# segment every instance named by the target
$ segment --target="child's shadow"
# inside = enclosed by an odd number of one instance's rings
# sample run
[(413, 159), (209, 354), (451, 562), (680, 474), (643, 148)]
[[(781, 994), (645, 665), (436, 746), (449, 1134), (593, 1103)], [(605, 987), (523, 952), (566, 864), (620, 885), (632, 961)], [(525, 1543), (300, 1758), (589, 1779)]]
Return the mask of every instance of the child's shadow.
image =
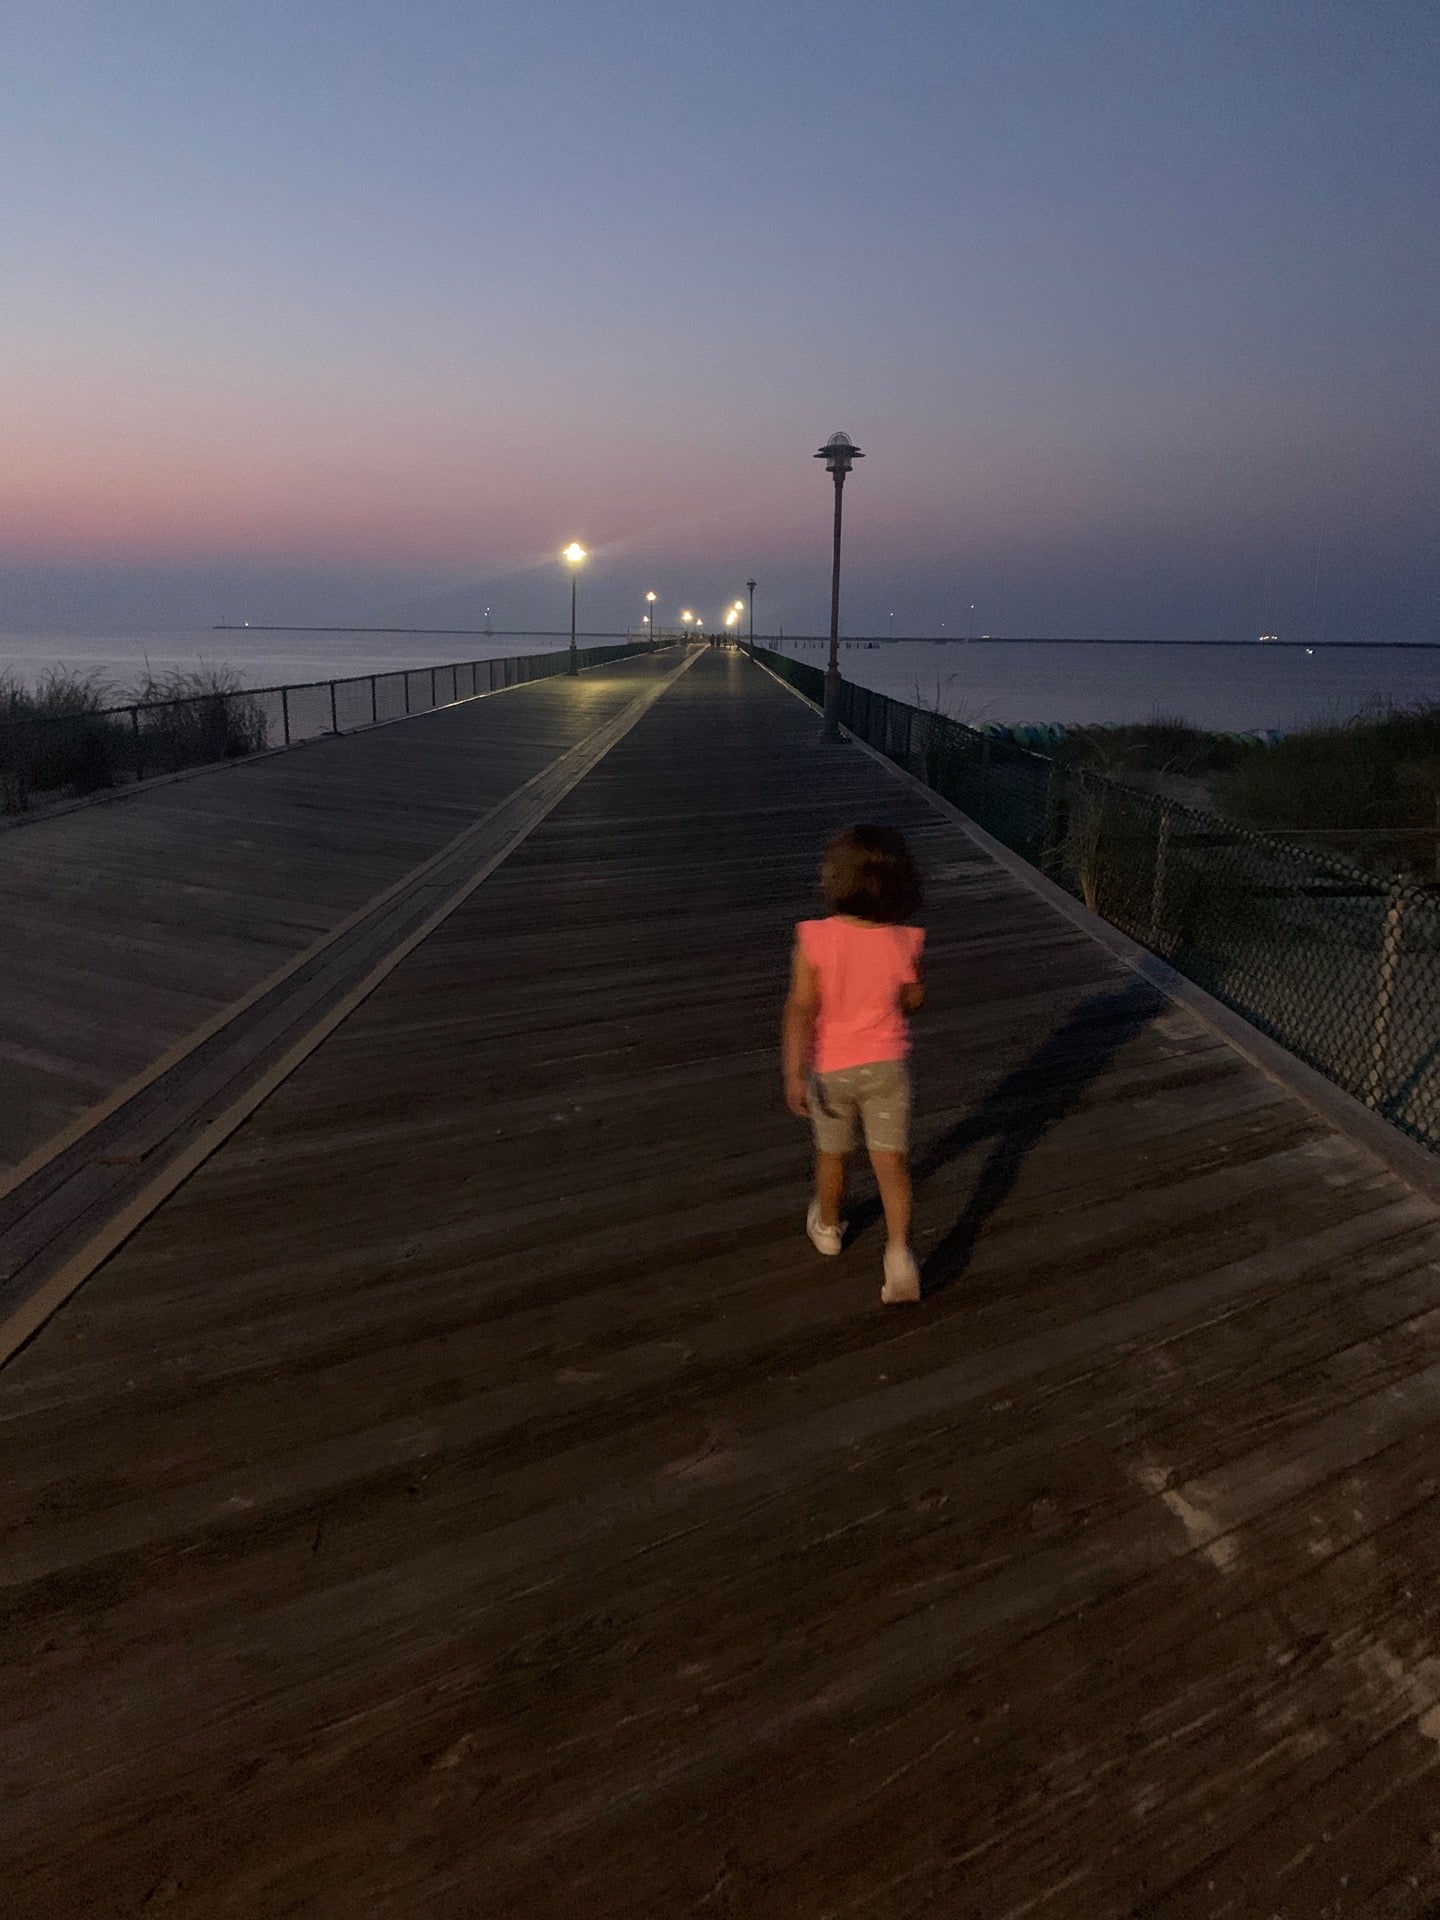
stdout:
[[(1075, 1009), (1025, 1061), (989, 1092), (973, 1111), (929, 1146), (913, 1163), (912, 1174), (917, 1188), (979, 1141), (993, 1137), (996, 1142), (980, 1172), (967, 1206), (924, 1260), (921, 1275), (923, 1295), (930, 1296), (957, 1280), (968, 1266), (981, 1231), (1012, 1190), (1024, 1160), (1112, 1058), (1168, 1004), (1162, 995), (1145, 981), (1137, 980), (1090, 998)], [(883, 1217), (877, 1197), (852, 1209), (851, 1241)]]

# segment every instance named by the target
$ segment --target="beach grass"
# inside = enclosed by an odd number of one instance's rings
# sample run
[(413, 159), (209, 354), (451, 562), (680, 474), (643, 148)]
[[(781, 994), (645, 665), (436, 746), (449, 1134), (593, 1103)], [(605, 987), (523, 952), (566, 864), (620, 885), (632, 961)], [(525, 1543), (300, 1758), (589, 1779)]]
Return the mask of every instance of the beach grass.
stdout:
[(202, 666), (157, 674), (148, 668), (134, 685), (119, 689), (98, 675), (56, 666), (30, 686), (13, 675), (0, 675), (0, 810), (14, 813), (57, 798), (81, 796), (141, 778), (247, 755), (266, 746), (266, 714), (258, 701), (246, 694), (239, 675), (227, 666)]
[(1274, 830), (1370, 828), (1411, 829), (1434, 827), (1440, 794), (1440, 704), (1405, 709), (1392, 708), (1362, 713), (1345, 722), (1294, 732), (1263, 753), (1245, 757), (1221, 781), (1218, 797), (1231, 817)]

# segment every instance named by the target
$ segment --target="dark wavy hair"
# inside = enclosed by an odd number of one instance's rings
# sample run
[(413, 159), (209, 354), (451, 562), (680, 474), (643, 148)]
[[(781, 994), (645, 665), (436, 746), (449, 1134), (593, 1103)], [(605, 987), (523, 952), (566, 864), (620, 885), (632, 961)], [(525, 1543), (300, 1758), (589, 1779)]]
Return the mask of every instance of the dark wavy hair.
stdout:
[(893, 829), (860, 823), (835, 834), (824, 848), (820, 877), (822, 897), (832, 912), (879, 923), (900, 924), (913, 920), (923, 906), (921, 881), (915, 862), (903, 837)]

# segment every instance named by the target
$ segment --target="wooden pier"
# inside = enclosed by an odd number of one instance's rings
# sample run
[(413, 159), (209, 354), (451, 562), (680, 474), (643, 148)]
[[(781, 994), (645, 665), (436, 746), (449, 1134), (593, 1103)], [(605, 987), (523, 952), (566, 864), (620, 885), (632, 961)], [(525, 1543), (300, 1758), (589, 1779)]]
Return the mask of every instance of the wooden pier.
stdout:
[[(166, 980), (125, 1030), (78, 882), (63, 911), (81, 944), (65, 1063), (25, 1082), (26, 1111), (68, 1125), (200, 1025), (538, 779), (535, 823), (464, 842), (442, 917), (354, 1002), (322, 1000), (334, 1022), (0, 1372), (4, 1598), (0, 1914), (21, 1916), (486, 1920), (977, 1916), (977, 1920), (1431, 1915), (1440, 1903), (1440, 1208), (990, 855), (931, 801), (855, 746), (823, 747), (814, 713), (742, 655), (708, 652), (530, 689), (179, 785), (161, 826), (142, 797), (20, 830), (0, 843), (0, 880), (27, 870), (43, 932), (47, 869), (97, 876), (111, 942), (135, 947), (108, 865), (126, 834), (160, 850), (182, 814), (228, 824), (212, 894), (231, 903), (194, 982), (158, 935)], [(848, 1252), (826, 1262), (805, 1241), (807, 1135), (780, 1102), (776, 1038), (791, 924), (809, 909), (818, 847), (836, 825), (864, 817), (902, 828), (927, 874), (931, 998), (917, 1031), (917, 1228), (929, 1297), (919, 1309), (882, 1309), (877, 1211), (862, 1182)], [(313, 887), (289, 868), (286, 910), (242, 908), (287, 805), (326, 821)], [(15, 1163), (44, 1162), (31, 1119), (13, 1127)], [(364, 801), (368, 777), (409, 794), (404, 812)], [(591, 763), (571, 781), (546, 771), (589, 740)]]

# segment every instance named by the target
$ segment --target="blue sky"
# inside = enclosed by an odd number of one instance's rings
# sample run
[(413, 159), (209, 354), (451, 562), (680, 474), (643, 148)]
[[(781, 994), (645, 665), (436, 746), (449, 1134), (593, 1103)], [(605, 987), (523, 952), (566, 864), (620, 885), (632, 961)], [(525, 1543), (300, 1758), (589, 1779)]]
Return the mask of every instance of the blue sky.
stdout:
[(867, 449), (847, 498), (846, 629), (954, 630), (975, 603), (977, 631), (1235, 636), (1274, 627), (1329, 638), (1437, 638), (1437, 242), (1440, 12), (1414, 5), (854, 4), (589, 5), (48, 3), (7, 9), (9, 56), (0, 86), (9, 472), (0, 502), (0, 626), (186, 625), (216, 617), (456, 620), (489, 603), (507, 620), (550, 624), (558, 546), (576, 534), (596, 551), (585, 592), (596, 625), (624, 622), (639, 590), (720, 605), (754, 571), (769, 624), (818, 628), (826, 616), (828, 501), (814, 447), (842, 425)]

